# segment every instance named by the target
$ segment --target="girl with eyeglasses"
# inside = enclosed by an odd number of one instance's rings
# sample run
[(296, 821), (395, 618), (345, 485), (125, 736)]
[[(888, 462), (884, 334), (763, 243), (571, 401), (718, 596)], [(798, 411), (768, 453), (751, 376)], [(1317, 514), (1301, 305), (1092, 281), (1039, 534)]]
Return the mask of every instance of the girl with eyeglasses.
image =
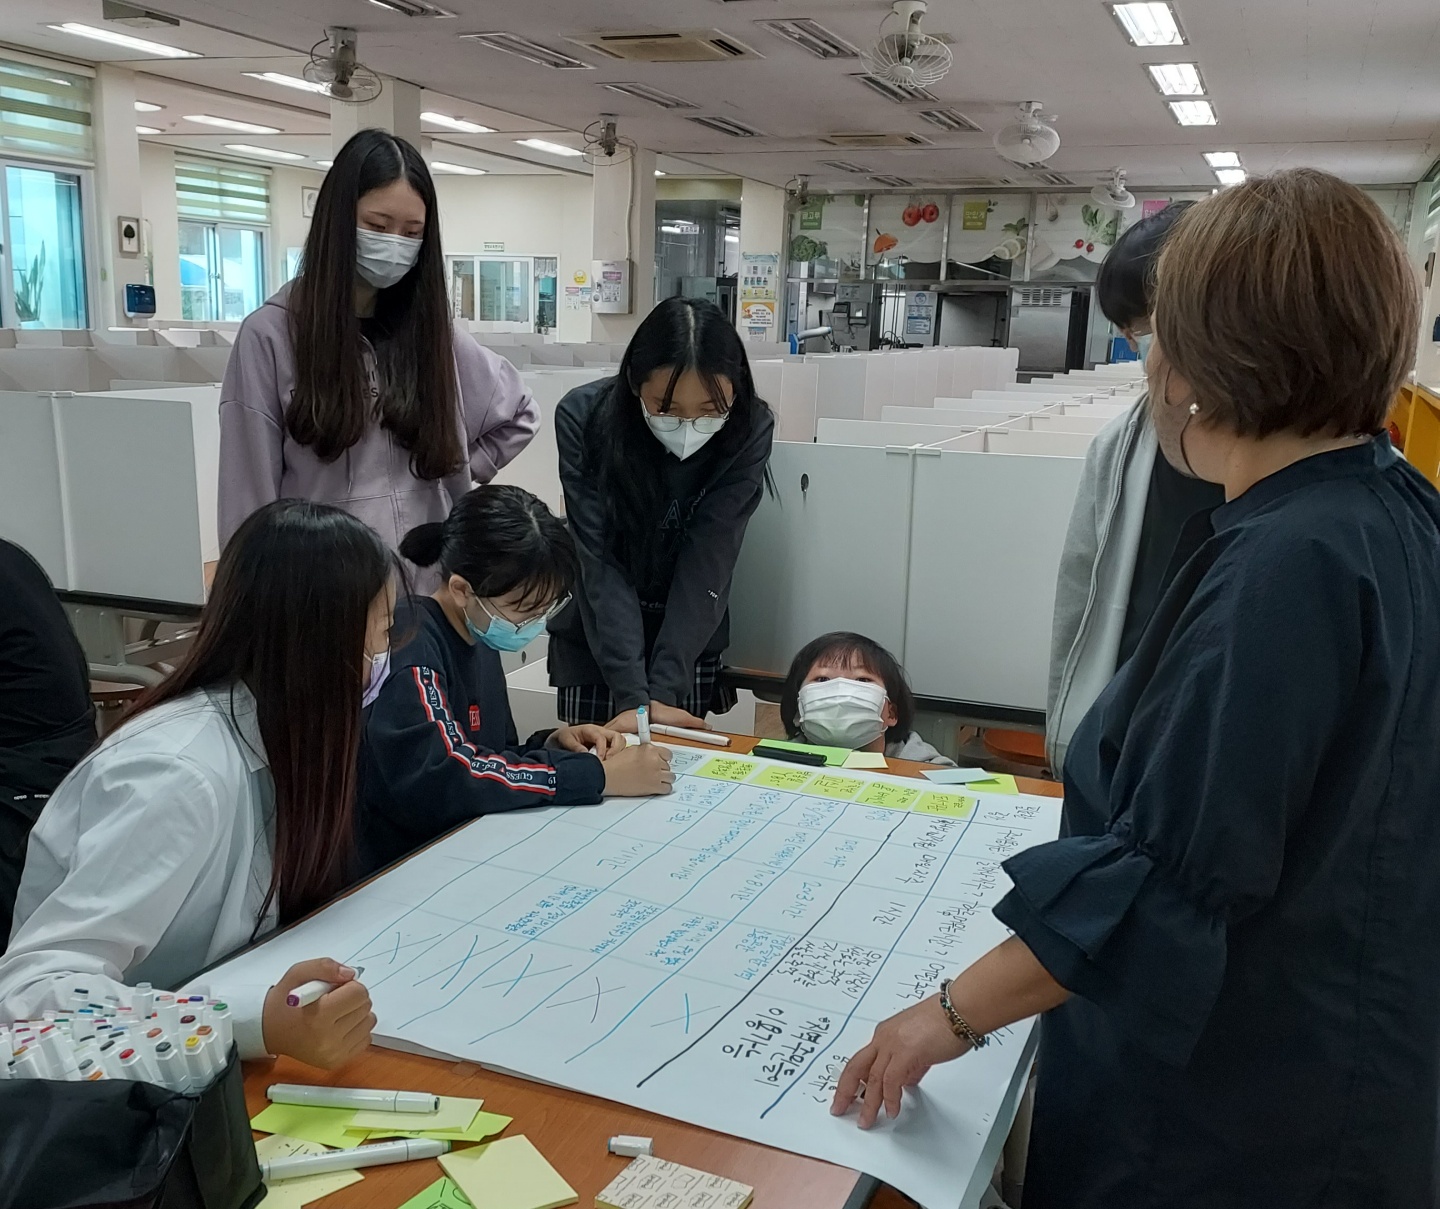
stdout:
[(571, 724), (607, 723), (611, 729), (635, 732), (637, 706), (648, 706), (652, 723), (702, 728), (707, 712), (723, 713), (735, 704), (735, 693), (719, 684), (723, 653), (729, 642), (728, 596), (745, 529), (766, 488), (774, 422), (768, 406), (756, 394), (745, 350), (737, 331), (717, 307), (705, 301), (671, 298), (657, 306), (636, 330), (615, 377), (576, 388), (559, 403), (555, 423), (567, 517), (582, 572), (574, 602), (550, 622), (549, 673), (559, 693), (559, 716)]
[(486, 485), (460, 498), (445, 520), (411, 529), (400, 545), (401, 555), (422, 568), (438, 567), (440, 586), (429, 596), (411, 598), (399, 605), (388, 674), (367, 714), (361, 754), (357, 839), (360, 873), (370, 873), (463, 823), (483, 815), (524, 807), (588, 805), (608, 796), (645, 796), (667, 793), (673, 781), (664, 747), (627, 747), (624, 736), (596, 725), (566, 726), (519, 741), (509, 706), (500, 652), (521, 650), (542, 633), (548, 620), (569, 601), (576, 574), (575, 552), (565, 525), (537, 497), (515, 486)]

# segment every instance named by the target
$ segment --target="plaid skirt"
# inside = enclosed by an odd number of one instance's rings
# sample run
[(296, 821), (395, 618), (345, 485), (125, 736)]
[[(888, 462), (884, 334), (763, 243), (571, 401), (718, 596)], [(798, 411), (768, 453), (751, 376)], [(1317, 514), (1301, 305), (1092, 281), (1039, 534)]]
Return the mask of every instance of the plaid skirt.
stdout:
[[(681, 709), (703, 719), (709, 713), (724, 713), (735, 707), (738, 699), (736, 691), (721, 682), (722, 657), (718, 654), (701, 656), (695, 666), (692, 693), (677, 703)], [(557, 689), (557, 715), (568, 725), (596, 724), (601, 725), (611, 720), (619, 712), (608, 686), (602, 684), (561, 687)]]

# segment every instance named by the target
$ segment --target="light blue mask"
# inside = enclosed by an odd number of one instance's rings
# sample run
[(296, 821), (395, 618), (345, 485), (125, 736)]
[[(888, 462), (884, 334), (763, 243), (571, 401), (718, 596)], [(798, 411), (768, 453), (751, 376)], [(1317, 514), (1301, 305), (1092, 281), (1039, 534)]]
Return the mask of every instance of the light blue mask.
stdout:
[(485, 629), (481, 629), (466, 615), (465, 620), (467, 630), (474, 639), (497, 651), (515, 652), (523, 649), (543, 633), (546, 625), (546, 618), (542, 617), (530, 621), (520, 626), (503, 618), (491, 615)]
[(1153, 334), (1144, 334), (1135, 338), (1136, 342), (1138, 359), (1142, 364), (1148, 361), (1148, 356), (1154, 340)]

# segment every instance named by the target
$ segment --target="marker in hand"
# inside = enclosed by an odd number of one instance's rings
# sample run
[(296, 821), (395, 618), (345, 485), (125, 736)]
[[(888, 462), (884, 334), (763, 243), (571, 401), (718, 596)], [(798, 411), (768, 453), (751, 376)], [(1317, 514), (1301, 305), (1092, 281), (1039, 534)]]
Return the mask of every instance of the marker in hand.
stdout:
[[(292, 1007), (305, 1007), (317, 1001), (341, 984), (327, 982), (322, 980), (312, 980), (292, 989), (286, 996), (286, 1005)], [(364, 967), (355, 967), (354, 976), (357, 980), (364, 972)]]
[(637, 730), (640, 744), (651, 744), (651, 732), (648, 705), (641, 705), (636, 708)]

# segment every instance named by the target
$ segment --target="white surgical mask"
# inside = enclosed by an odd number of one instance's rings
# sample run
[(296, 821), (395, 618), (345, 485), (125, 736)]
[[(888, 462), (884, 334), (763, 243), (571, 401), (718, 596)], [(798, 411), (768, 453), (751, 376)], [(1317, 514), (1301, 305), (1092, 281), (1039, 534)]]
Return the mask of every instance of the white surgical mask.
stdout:
[(389, 288), (402, 280), (417, 263), (422, 245), (422, 240), (357, 228), (357, 272), (362, 279), (377, 289)]
[(1155, 338), (1151, 332), (1134, 337), (1137, 348), (1137, 353), (1138, 359), (1142, 365), (1148, 360), (1149, 352)]
[(853, 749), (865, 747), (884, 734), (883, 710), (888, 698), (882, 685), (841, 678), (807, 684), (800, 689), (798, 696), (798, 722), (806, 738), (819, 745)]
[(390, 668), (390, 651), (388, 647), (382, 654), (369, 657), (370, 664), (366, 686), (362, 695), (362, 708), (369, 707), (376, 699), (381, 689), (389, 676)]
[(691, 456), (712, 439), (724, 425), (728, 415), (706, 416), (695, 419), (684, 419), (668, 414), (652, 414), (642, 401), (641, 406), (647, 425), (654, 436), (666, 450), (681, 461)]

